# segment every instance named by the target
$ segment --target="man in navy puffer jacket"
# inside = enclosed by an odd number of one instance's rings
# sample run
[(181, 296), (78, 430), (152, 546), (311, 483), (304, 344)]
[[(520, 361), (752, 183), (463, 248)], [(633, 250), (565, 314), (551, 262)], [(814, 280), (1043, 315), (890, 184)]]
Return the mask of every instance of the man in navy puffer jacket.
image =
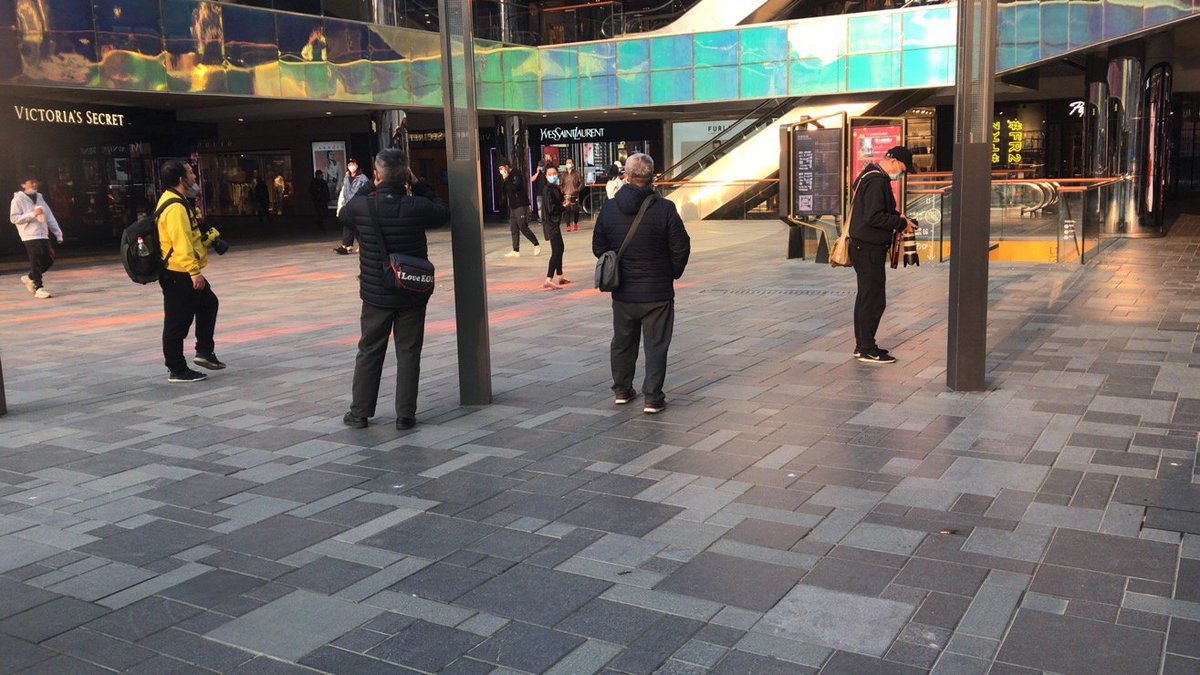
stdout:
[(666, 371), (668, 349), (672, 338), (674, 315), (674, 281), (683, 275), (690, 253), (690, 238), (673, 202), (656, 197), (651, 183), (654, 175), (654, 162), (648, 155), (639, 153), (628, 157), (625, 169), (627, 184), (618, 190), (614, 199), (605, 202), (595, 223), (592, 246), (594, 255), (598, 257), (607, 251), (618, 251), (644, 200), (653, 199), (619, 263), (620, 286), (612, 295), (614, 335), (611, 345), (611, 363), (615, 403), (622, 406), (635, 398), (636, 392), (632, 385), (638, 354), (639, 337), (643, 337), (646, 355), (645, 377), (643, 382), (644, 412), (650, 414), (661, 412), (667, 406), (663, 390)]
[[(400, 253), (428, 260), (426, 229), (443, 225), (450, 219), (449, 209), (440, 203), (433, 188), (423, 181), (417, 181), (411, 172), (407, 156), (398, 150), (384, 149), (375, 158), (375, 192), (360, 192), (349, 201), (339, 214), (341, 222), (357, 231), (360, 244), (360, 296), (362, 300), (361, 335), (355, 364), (350, 411), (342, 418), (345, 425), (365, 429), (369, 418), (375, 415), (381, 376), (389, 339), (393, 332), (397, 355), (397, 377), (395, 403), (398, 430), (414, 427), (426, 308), (430, 296), (396, 292), (385, 287), (384, 263), (389, 253)], [(379, 228), (371, 222), (370, 199), (377, 199)]]

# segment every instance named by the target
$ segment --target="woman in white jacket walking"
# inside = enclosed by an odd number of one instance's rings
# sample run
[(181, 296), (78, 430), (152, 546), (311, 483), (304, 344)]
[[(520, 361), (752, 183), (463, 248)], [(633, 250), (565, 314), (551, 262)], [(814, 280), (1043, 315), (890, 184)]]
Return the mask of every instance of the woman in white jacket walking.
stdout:
[(52, 294), (43, 286), (43, 274), (53, 265), (55, 252), (49, 238), (52, 233), (59, 245), (63, 242), (63, 235), (60, 226), (42, 195), (38, 191), (39, 184), (36, 179), (29, 177), (21, 184), (22, 190), (15, 192), (10, 207), (10, 220), (17, 229), (30, 261), (30, 274), (21, 277), (21, 281), (36, 298), (43, 299), (51, 298)]

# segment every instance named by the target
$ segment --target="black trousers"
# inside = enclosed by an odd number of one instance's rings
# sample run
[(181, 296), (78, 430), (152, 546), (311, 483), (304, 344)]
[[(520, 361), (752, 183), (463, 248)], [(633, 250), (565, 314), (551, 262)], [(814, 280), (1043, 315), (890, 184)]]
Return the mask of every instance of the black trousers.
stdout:
[(581, 210), (579, 201), (576, 199), (572, 199), (564, 210), (564, 222), (571, 225), (577, 225), (580, 218), (580, 212)]
[(30, 266), (29, 277), (33, 282), (35, 289), (43, 287), (43, 274), (53, 265), (55, 253), (49, 239), (37, 239), (23, 242), (29, 259)]
[(164, 322), (162, 345), (166, 368), (174, 372), (185, 370), (188, 366), (184, 355), (183, 344), (194, 318), (195, 322), (196, 353), (208, 355), (214, 352), (214, 334), (219, 302), (210, 285), (206, 284), (202, 290), (194, 290), (190, 274), (168, 270), (163, 272), (159, 280), (164, 299)]
[(349, 248), (354, 244), (356, 236), (356, 230), (350, 226), (344, 225), (342, 227), (342, 237), (341, 244), (345, 247)]
[(324, 223), (328, 213), (328, 203), (322, 202), (313, 202), (313, 205), (315, 213), (315, 223), (318, 231), (322, 231), (324, 228)]
[(556, 232), (548, 238), (551, 248), (551, 254), (548, 264), (547, 278), (563, 274), (563, 258), (565, 250), (564, 242), (560, 233)]
[(375, 415), (383, 366), (386, 357), (389, 335), (394, 338), (397, 360), (397, 377), (395, 395), (395, 407), (397, 418), (415, 418), (418, 390), (421, 352), (423, 343), (426, 309), (404, 310), (381, 308), (364, 303), (361, 315), (361, 335), (353, 375), (351, 413), (360, 417), (371, 417)]
[(636, 367), (640, 338), (644, 345), (646, 361), (643, 393), (646, 404), (660, 404), (665, 402), (663, 387), (665, 380), (668, 351), (673, 334), (674, 306), (673, 300), (650, 303), (626, 303), (613, 300), (613, 317), (614, 335), (611, 345), (611, 366), (613, 378), (612, 390), (617, 394), (631, 390)]
[(539, 246), (539, 241), (529, 226), (529, 206), (510, 208), (509, 213), (509, 221), (512, 240), (512, 247), (514, 251), (519, 251), (520, 243), (520, 237), (522, 234), (535, 246)]
[(854, 326), (856, 346), (861, 349), (877, 349), (876, 333), (886, 306), (886, 285), (885, 262), (887, 255), (886, 249), (862, 245), (851, 240), (851, 261), (857, 277), (857, 291), (854, 309)]

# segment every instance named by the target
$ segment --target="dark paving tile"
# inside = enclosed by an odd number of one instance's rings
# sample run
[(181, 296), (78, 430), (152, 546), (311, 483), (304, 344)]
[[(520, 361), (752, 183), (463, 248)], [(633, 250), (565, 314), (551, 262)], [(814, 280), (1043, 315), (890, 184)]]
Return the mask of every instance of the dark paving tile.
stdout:
[(200, 613), (201, 609), (160, 597), (152, 596), (107, 614), (87, 624), (86, 628), (132, 642), (136, 642), (152, 634), (176, 624)]
[(985, 568), (914, 557), (904, 568), (896, 579), (896, 583), (931, 590), (968, 596), (973, 596), (985, 579), (989, 570)]
[(47, 647), (85, 661), (119, 671), (123, 671), (156, 656), (153, 652), (106, 635), (80, 628), (62, 634), (43, 643)]
[(701, 553), (656, 586), (656, 589), (710, 600), (724, 604), (760, 611), (766, 611), (775, 605), (800, 579), (805, 574), (803, 570), (711, 553)]
[(1190, 559), (1181, 559), (1176, 586), (1175, 598), (1181, 600), (1200, 603), (1200, 560)]
[(377, 572), (377, 568), (329, 557), (323, 557), (275, 580), (279, 583), (328, 595), (333, 594)]
[(1200, 485), (1171, 481), (1167, 481), (1121, 476), (1118, 482), (1112, 498), (1116, 502), (1184, 511), (1200, 512)]
[(506, 671), (500, 668), (496, 668), (490, 664), (467, 657), (462, 657), (440, 671), (439, 675), (486, 675), (490, 673), (501, 673)]
[(283, 662), (265, 656), (261, 656), (241, 665), (232, 671), (229, 675), (312, 675), (312, 670), (292, 664)]
[(683, 449), (657, 464), (652, 468), (680, 473), (717, 478), (730, 479), (742, 472), (755, 462), (757, 458), (739, 455)]
[(418, 621), (402, 631), (368, 651), (368, 655), (385, 661), (428, 672), (437, 672), (479, 644), (483, 638), (466, 632), (422, 621)]
[(60, 597), (58, 594), (11, 580), (0, 578), (0, 619), (22, 612)]
[(790, 511), (794, 511), (807, 501), (815, 493), (797, 489), (786, 489), (779, 487), (772, 487), (756, 486), (736, 498), (736, 502)]
[(619, 671), (631, 673), (652, 673), (672, 655), (687, 643), (690, 639), (704, 624), (702, 622), (671, 615), (664, 617), (630, 645), (628, 649), (610, 662), (609, 667)]
[(657, 448), (659, 444), (600, 436), (594, 436), (570, 446), (562, 451), (562, 455), (600, 462), (611, 462), (619, 464), (628, 463)]
[(21, 672), (26, 675), (61, 675), (69, 673), (71, 675), (108, 675), (113, 671), (66, 655), (59, 655), (49, 660), (41, 662)]
[(1172, 654), (1167, 654), (1161, 671), (1161, 675), (1195, 675), (1200, 672), (1200, 659), (1194, 659)]
[(886, 661), (881, 658), (841, 651), (836, 651), (820, 670), (821, 675), (917, 675), (928, 671), (923, 668), (906, 665), (892, 661)]
[(361, 544), (435, 560), (442, 558), (469, 545), (495, 531), (494, 527), (456, 518), (426, 514), (421, 514), (363, 540)]
[(751, 518), (746, 518), (726, 533), (723, 537), (748, 544), (781, 550), (788, 550), (810, 531), (809, 528)]
[(29, 642), (38, 643), (82, 625), (105, 614), (108, 610), (100, 606), (67, 597), (60, 597), (8, 617), (0, 622), (0, 632)]
[(1163, 639), (1163, 634), (1072, 617), (1050, 614), (1022, 609), (1017, 614), (997, 657), (997, 661), (1071, 675), (1090, 675), (1100, 672), (1112, 672), (1127, 675), (1154, 675), (1158, 670)]
[(469, 652), (470, 657), (511, 668), (536, 673), (545, 671), (584, 642), (584, 640), (561, 632), (519, 622), (515, 622), (506, 627)]
[(1163, 581), (1173, 581), (1178, 546), (1160, 542), (1082, 531), (1059, 529), (1055, 534), (1044, 559), (1046, 563), (1127, 576)]
[(468, 546), (468, 550), (516, 562), (522, 561), (542, 549), (557, 542), (554, 538), (508, 529), (501, 529), (478, 540)]
[(579, 609), (575, 614), (558, 624), (557, 628), (564, 631), (617, 644), (629, 645), (665, 615), (660, 613), (626, 604), (596, 599)]
[(153, 500), (188, 508), (214, 501), (258, 487), (258, 483), (222, 476), (202, 473), (165, 486), (140, 493), (139, 497)]
[(294, 571), (294, 567), (266, 559), (240, 553), (233, 551), (223, 550), (203, 558), (198, 562), (218, 568), (268, 580), (273, 580), (284, 574)]
[(392, 507), (382, 504), (358, 501), (350, 501), (333, 507), (309, 517), (313, 520), (332, 523), (348, 527), (355, 527), (369, 521), (393, 511)]
[(27, 641), (0, 634), (0, 672), (13, 673), (53, 658), (54, 652)]
[(1148, 507), (1144, 521), (1145, 526), (1165, 530), (1195, 534), (1200, 534), (1200, 513), (1195, 512), (1166, 509), (1155, 507)]
[[(648, 479), (616, 474), (601, 474), (591, 479), (581, 490), (626, 497), (633, 497), (657, 483)], [(587, 472), (594, 476), (593, 472)]]
[(277, 515), (212, 540), (209, 544), (216, 547), (273, 560), (277, 560), (337, 535), (347, 529), (341, 526), (285, 515)]
[(1125, 592), (1126, 578), (1107, 574), (1051, 565), (1043, 565), (1038, 568), (1029, 590), (1044, 594), (1116, 605), (1120, 603)]
[(715, 675), (809, 675), (817, 673), (815, 669), (769, 657), (733, 650), (729, 654), (710, 671)]
[(965, 614), (971, 602), (971, 598), (932, 591), (927, 597), (914, 617), (914, 622), (950, 629), (955, 628)]
[(15, 453), (0, 458), (0, 469), (20, 474), (29, 474), (49, 468), (83, 459), (98, 456), (87, 452), (59, 447), (35, 445), (26, 447)]
[(167, 520), (203, 528), (210, 528), (218, 524), (226, 522), (230, 519), (202, 512), (196, 510), (183, 508), (171, 505), (166, 505), (148, 512), (148, 514)]
[(808, 574), (804, 575), (803, 580), (805, 584), (877, 598), (891, 582), (898, 572), (895, 568), (871, 564), (857, 561), (827, 558), (818, 562)]
[(474, 589), (458, 599), (456, 604), (543, 626), (553, 626), (609, 588), (611, 584), (590, 578), (558, 572), (531, 565), (518, 565), (503, 574)]
[(167, 557), (209, 541), (216, 535), (208, 530), (178, 523), (162, 520), (157, 520), (136, 528), (94, 541), (78, 548), (79, 552), (102, 557), (137, 566), (142, 566), (154, 561)]
[(262, 579), (223, 570), (213, 570), (178, 584), (161, 592), (161, 596), (198, 607), (212, 608), (224, 602), (261, 586), (267, 583)]
[(440, 602), (449, 603), (488, 580), (492, 575), (445, 563), (435, 563), (413, 574), (390, 587), (393, 590)]
[(601, 495), (563, 516), (561, 520), (566, 523), (603, 531), (640, 537), (655, 529), (681, 512), (681, 508), (650, 502), (607, 495)]
[(364, 478), (318, 470), (308, 470), (287, 476), (249, 490), (251, 493), (304, 503), (310, 503), (364, 482)]
[(460, 470), (437, 479), (428, 481), (404, 492), (409, 496), (442, 502), (449, 505), (456, 505), (463, 508), (477, 504), (506, 490), (519, 486), (521, 482), (504, 478), (490, 477), (484, 478), (480, 475)]
[(212, 641), (175, 628), (170, 628), (140, 641), (140, 645), (197, 666), (220, 672), (227, 672), (257, 656), (249, 652)]

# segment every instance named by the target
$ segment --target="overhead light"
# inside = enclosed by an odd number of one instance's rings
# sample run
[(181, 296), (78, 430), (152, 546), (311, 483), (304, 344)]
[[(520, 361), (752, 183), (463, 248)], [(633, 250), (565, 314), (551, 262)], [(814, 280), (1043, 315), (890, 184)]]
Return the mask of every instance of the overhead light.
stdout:
[(237, 120), (239, 122), (244, 122), (244, 118), (239, 117)]
[(331, 111), (327, 111), (324, 113), (328, 116), (332, 115), (332, 113)]

